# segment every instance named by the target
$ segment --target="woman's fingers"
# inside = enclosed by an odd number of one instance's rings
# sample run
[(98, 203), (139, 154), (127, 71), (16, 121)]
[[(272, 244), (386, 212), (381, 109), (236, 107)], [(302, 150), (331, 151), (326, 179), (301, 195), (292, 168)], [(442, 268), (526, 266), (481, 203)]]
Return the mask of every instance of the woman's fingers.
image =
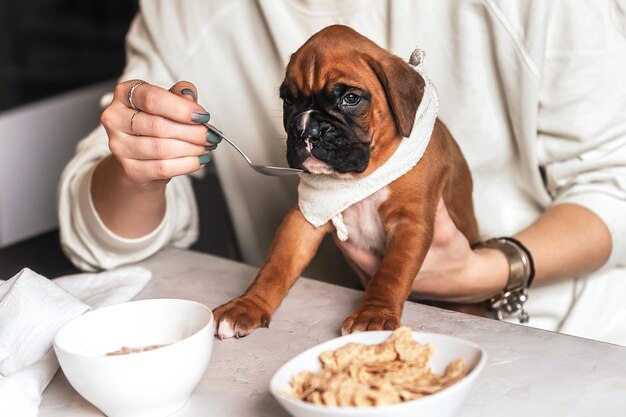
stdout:
[[(192, 83), (185, 81), (180, 81), (170, 88), (171, 92), (189, 100), (198, 101), (198, 94), (196, 88)], [(221, 142), (222, 138), (211, 131), (207, 129), (206, 134), (206, 138), (210, 146), (212, 145), (215, 147)], [(210, 117), (207, 112), (205, 117)]]
[(142, 160), (127, 158), (118, 158), (126, 175), (133, 181), (137, 183), (146, 183), (155, 180), (167, 180), (177, 176), (184, 175), (197, 170), (201, 167), (201, 162), (199, 156), (188, 156), (178, 158), (159, 160)]
[(110, 121), (110, 126), (119, 131), (128, 134), (138, 136), (146, 136), (160, 138), (176, 138), (196, 145), (209, 146), (207, 135), (208, 130), (205, 126), (197, 124), (189, 124), (179, 123), (165, 117), (131, 109), (118, 110), (118, 117)]
[(109, 138), (109, 147), (122, 166), (126, 175), (134, 182), (145, 183), (156, 180), (166, 180), (176, 176), (187, 174), (195, 171), (208, 162), (211, 156), (207, 149), (214, 141), (209, 135), (207, 128), (201, 124), (209, 121), (209, 115), (197, 102), (197, 91), (194, 85), (185, 81), (178, 82), (169, 90), (136, 80), (130, 80), (117, 85), (113, 102), (101, 114), (101, 121)]
[(187, 81), (179, 81), (170, 88), (169, 91), (179, 96), (197, 103), (198, 101), (198, 95), (196, 87), (191, 83)]
[(138, 109), (149, 114), (158, 115), (177, 122), (189, 124), (196, 123), (202, 123), (208, 121), (209, 117), (203, 108), (194, 101), (182, 97), (160, 87), (146, 83), (137, 85), (140, 81), (136, 80), (132, 80), (121, 83), (116, 86), (114, 99), (128, 107), (132, 108), (130, 101), (130, 93), (134, 86), (136, 86), (132, 92), (132, 104)]
[(207, 152), (206, 147), (208, 144), (197, 145), (186, 141), (172, 138), (164, 138), (144, 136), (121, 135), (110, 141), (109, 146), (112, 153), (118, 157), (145, 160), (169, 159), (187, 156), (198, 156)]

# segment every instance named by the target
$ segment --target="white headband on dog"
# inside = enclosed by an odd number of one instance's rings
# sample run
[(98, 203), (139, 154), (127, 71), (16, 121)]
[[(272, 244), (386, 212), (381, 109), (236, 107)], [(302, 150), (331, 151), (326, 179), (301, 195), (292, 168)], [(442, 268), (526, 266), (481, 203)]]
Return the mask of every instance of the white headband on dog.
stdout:
[(317, 228), (331, 221), (335, 227), (338, 239), (345, 242), (348, 238), (347, 229), (343, 221), (342, 212), (349, 207), (375, 193), (402, 176), (412, 169), (419, 161), (425, 151), (430, 139), (438, 112), (438, 98), (435, 88), (422, 71), (424, 51), (417, 49), (411, 55), (409, 62), (422, 77), (425, 83), (423, 97), (417, 109), (414, 123), (409, 137), (404, 138), (392, 156), (380, 167), (366, 177), (358, 178), (336, 178), (326, 175), (317, 175), (304, 173), (300, 174), (300, 182), (298, 188), (299, 207), (307, 221)]

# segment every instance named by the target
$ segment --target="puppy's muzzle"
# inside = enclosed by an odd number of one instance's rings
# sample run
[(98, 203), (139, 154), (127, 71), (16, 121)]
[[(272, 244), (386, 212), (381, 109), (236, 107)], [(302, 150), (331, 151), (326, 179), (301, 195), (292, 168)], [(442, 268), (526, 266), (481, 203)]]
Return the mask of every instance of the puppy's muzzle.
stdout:
[(369, 161), (369, 145), (360, 141), (349, 128), (342, 126), (341, 121), (333, 120), (323, 113), (315, 110), (307, 110), (293, 117), (288, 133), (288, 150), (287, 155), (290, 166), (305, 169), (312, 173), (322, 173), (327, 174), (333, 172), (341, 173), (356, 172), (362, 172), (366, 168)]

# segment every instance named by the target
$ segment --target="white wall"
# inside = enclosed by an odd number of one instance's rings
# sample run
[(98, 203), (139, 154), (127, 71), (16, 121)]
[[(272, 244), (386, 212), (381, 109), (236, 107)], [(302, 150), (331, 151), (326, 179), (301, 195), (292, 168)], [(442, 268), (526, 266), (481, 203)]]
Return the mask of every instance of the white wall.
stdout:
[(100, 112), (99, 102), (102, 95), (113, 88), (113, 81), (106, 82), (14, 109), (0, 114), (0, 248), (57, 227), (56, 199), (57, 183), (63, 168), (72, 155), (77, 142), (98, 125)]

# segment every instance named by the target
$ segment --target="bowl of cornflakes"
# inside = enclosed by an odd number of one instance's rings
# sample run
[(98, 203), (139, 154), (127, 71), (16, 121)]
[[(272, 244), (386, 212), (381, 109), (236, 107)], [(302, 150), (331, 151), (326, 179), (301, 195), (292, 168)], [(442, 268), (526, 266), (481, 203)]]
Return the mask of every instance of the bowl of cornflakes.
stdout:
[(282, 406), (295, 417), (359, 416), (371, 417), (394, 416), (416, 416), (441, 417), (452, 416), (470, 394), (486, 362), (486, 352), (476, 344), (456, 337), (432, 333), (414, 332), (407, 326), (393, 331), (376, 331), (356, 333), (331, 340), (313, 347), (295, 357), (281, 367), (274, 375), (270, 383), (270, 391)]

